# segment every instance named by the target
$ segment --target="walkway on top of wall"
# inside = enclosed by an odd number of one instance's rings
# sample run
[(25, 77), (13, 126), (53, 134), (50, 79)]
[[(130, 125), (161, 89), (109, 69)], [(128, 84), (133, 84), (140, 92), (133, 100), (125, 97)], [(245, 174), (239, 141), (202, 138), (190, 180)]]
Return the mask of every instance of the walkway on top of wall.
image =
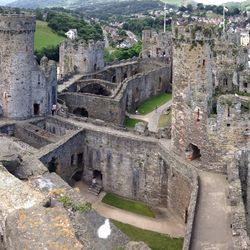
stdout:
[(158, 110), (153, 110), (153, 111), (145, 115), (136, 115), (127, 113), (127, 115), (129, 118), (142, 120), (148, 122), (148, 127), (149, 131), (156, 132), (158, 131), (158, 124), (161, 114), (166, 110), (171, 107), (172, 103), (172, 99), (161, 106), (156, 109)]
[(228, 199), (227, 201), (228, 188), (228, 184), (225, 175), (201, 171), (198, 171), (200, 181), (199, 184), (199, 193), (196, 213), (193, 231), (192, 243), (191, 250), (228, 250), (233, 249), (232, 242), (232, 237), (230, 225), (230, 207)]
[[(215, 173), (198, 170), (195, 164), (195, 161), (189, 163), (191, 163), (197, 172), (199, 176), (199, 189), (196, 212), (193, 229), (193, 232), (191, 244), (191, 250), (229, 250), (233, 249), (231, 224), (230, 217), (231, 212), (230, 207), (229, 200), (227, 199), (229, 186), (226, 179), (226, 175)], [(171, 144), (170, 140), (162, 139), (159, 142), (162, 147), (167, 151), (171, 150)]]
[(156, 212), (156, 218), (152, 218), (132, 213), (109, 205), (102, 203), (102, 199), (106, 193), (102, 192), (98, 197), (88, 192), (88, 186), (84, 182), (80, 181), (75, 184), (75, 187), (79, 188), (84, 197), (87, 201), (92, 203), (93, 208), (101, 215), (107, 218), (113, 219), (118, 221), (132, 225), (136, 227), (160, 233), (169, 235), (172, 237), (184, 237), (185, 231), (185, 226), (181, 219), (172, 212), (165, 208), (157, 208)]
[(79, 80), (83, 77), (83, 74), (77, 74), (73, 76), (73, 77), (66, 81), (61, 84), (58, 85), (58, 93), (61, 93), (75, 82)]

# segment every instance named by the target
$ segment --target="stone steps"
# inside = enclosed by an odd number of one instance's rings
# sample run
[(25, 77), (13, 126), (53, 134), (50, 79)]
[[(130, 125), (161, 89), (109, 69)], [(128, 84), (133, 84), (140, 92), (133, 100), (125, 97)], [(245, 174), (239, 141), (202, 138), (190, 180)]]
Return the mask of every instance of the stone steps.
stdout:
[(88, 189), (89, 192), (97, 196), (99, 195), (102, 190), (103, 187), (100, 185), (96, 184), (96, 186), (95, 187), (91, 187), (91, 185)]

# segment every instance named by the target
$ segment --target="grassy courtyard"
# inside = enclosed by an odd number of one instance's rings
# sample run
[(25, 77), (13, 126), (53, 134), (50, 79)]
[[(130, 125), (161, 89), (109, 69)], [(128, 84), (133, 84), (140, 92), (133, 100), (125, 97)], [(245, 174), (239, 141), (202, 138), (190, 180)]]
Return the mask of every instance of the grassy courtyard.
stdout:
[(148, 100), (147, 100), (141, 104), (139, 106), (137, 110), (138, 110), (139, 114), (144, 115), (145, 115), (153, 111), (156, 107), (160, 107), (161, 106), (172, 99), (172, 94), (170, 93), (163, 93), (163, 94), (156, 96)]
[(36, 22), (35, 42), (35, 50), (39, 50), (46, 47), (51, 46), (55, 46), (61, 43), (65, 38), (62, 36), (57, 35), (53, 30), (49, 28), (47, 22), (39, 21)]
[(171, 238), (170, 236), (161, 234), (159, 233), (141, 229), (130, 225), (126, 224), (113, 220), (112, 221), (122, 232), (128, 236), (131, 241), (142, 241), (146, 243), (152, 250), (181, 250), (183, 245), (183, 238)]
[(127, 211), (145, 216), (152, 217), (154, 218), (155, 216), (154, 212), (147, 206), (144, 203), (126, 199), (117, 195), (111, 193), (107, 193), (101, 201), (109, 205), (122, 209)]
[(128, 128), (134, 128), (137, 123), (140, 122), (145, 122), (143, 121), (138, 119), (134, 119), (127, 117), (125, 119), (124, 126)]

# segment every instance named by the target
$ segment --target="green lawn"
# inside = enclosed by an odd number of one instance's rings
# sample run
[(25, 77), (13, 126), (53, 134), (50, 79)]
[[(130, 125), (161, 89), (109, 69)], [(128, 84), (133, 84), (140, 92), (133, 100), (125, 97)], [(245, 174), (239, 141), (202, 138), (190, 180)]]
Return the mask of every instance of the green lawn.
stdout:
[(125, 121), (124, 123), (125, 127), (130, 128), (134, 128), (137, 123), (140, 122), (144, 122), (144, 121), (136, 119), (132, 119), (132, 118), (127, 117), (126, 116)]
[(154, 218), (155, 216), (154, 212), (147, 206), (144, 203), (127, 199), (111, 193), (107, 193), (101, 201), (107, 204), (124, 210), (138, 214)]
[(49, 28), (47, 22), (39, 21), (36, 22), (35, 42), (35, 49), (38, 50), (43, 49), (41, 48), (47, 47), (51, 45), (53, 45), (55, 46), (61, 43), (65, 38), (62, 36), (60, 36), (53, 31), (53, 30)]
[(180, 0), (162, 0), (160, 1), (168, 4), (171, 4), (179, 6), (181, 6), (182, 1)]
[(172, 94), (170, 93), (166, 93), (159, 95), (152, 98), (146, 101), (139, 105), (138, 109), (137, 109), (139, 113), (143, 115), (152, 112), (156, 107), (160, 107), (161, 106), (172, 99)]
[(161, 114), (161, 115), (158, 122), (158, 128), (166, 128), (171, 120), (172, 114), (170, 111), (168, 114)]
[(145, 230), (126, 224), (113, 220), (112, 219), (113, 224), (115, 224), (122, 232), (128, 236), (131, 241), (142, 241), (146, 243), (152, 250), (181, 250), (183, 245), (183, 238), (172, 238), (169, 236), (147, 230)]

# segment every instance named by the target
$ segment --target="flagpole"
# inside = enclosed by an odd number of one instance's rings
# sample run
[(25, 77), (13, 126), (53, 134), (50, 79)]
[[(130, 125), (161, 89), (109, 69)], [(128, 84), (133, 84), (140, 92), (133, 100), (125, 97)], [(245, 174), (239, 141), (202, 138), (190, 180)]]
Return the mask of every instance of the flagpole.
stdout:
[(164, 34), (166, 31), (166, 4), (165, 2), (164, 11)]

